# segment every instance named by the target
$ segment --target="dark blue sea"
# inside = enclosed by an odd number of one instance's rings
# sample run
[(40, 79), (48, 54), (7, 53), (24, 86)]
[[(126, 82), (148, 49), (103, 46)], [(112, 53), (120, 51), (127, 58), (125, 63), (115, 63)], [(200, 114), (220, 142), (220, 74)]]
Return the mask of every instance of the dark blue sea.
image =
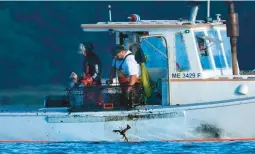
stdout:
[(88, 142), (76, 142), (54, 143), (0, 143), (0, 153), (2, 154), (17, 153), (21, 154), (25, 153), (32, 154), (70, 154), (78, 154), (93, 153), (97, 154), (108, 153), (112, 154), (117, 153), (129, 154), (138, 153), (144, 154), (155, 153), (172, 153), (176, 154), (183, 153), (191, 154), (200, 153), (212, 154), (219, 153), (229, 154), (236, 153), (238, 154), (243, 153), (255, 153), (255, 142), (235, 142), (232, 141), (228, 142), (193, 142), (195, 143), (189, 142), (139, 142), (135, 143), (117, 142), (96, 142), (92, 143)]

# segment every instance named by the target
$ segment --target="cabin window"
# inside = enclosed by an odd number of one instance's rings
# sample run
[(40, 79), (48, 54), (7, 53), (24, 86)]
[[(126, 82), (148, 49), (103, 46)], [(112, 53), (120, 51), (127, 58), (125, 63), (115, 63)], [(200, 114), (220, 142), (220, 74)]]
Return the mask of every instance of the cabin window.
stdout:
[(151, 36), (153, 37), (149, 37), (141, 39), (141, 46), (146, 57), (146, 67), (151, 68), (167, 68), (167, 53), (166, 42), (164, 38), (163, 37), (155, 36)]
[(232, 66), (232, 59), (231, 48), (229, 36), (228, 38), (227, 35), (226, 30), (220, 30), (221, 40), (222, 40), (223, 46), (225, 53), (228, 65), (231, 69)]
[(209, 45), (211, 49), (214, 59), (216, 68), (224, 68), (226, 67), (226, 63), (225, 62), (224, 57), (221, 46), (220, 45), (220, 41), (216, 30), (211, 30), (207, 32), (209, 33), (208, 34), (210, 41), (210, 45)]
[(175, 47), (176, 51), (175, 49), (176, 59), (176, 70), (179, 71), (186, 71), (190, 70), (190, 66), (188, 57), (187, 52), (186, 45), (185, 45), (182, 33), (177, 33), (175, 36)]
[(130, 45), (137, 42), (137, 35), (133, 33), (124, 33), (126, 34), (121, 34), (122, 41), (121, 42), (127, 50), (128, 48), (129, 50)]
[(197, 47), (198, 54), (200, 59), (200, 62), (202, 66), (203, 70), (209, 70), (213, 68), (212, 65), (212, 64), (208, 50), (207, 43), (208, 45), (208, 41), (205, 38), (204, 40), (205, 34), (205, 33), (201, 31), (199, 32), (195, 32), (195, 36)]

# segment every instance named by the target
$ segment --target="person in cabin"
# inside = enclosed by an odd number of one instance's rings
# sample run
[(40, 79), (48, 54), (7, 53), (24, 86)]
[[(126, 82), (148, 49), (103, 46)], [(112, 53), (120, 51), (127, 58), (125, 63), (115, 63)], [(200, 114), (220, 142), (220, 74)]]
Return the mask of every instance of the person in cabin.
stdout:
[[(117, 73), (119, 82), (122, 87), (122, 91), (126, 97), (130, 93), (132, 89), (135, 85), (139, 85), (140, 82), (141, 70), (140, 66), (135, 59), (135, 57), (132, 53), (132, 52), (124, 48), (124, 46), (120, 45), (116, 45), (114, 52), (115, 57), (114, 58), (112, 62), (112, 69), (110, 75), (109, 80), (107, 80), (107, 84), (112, 83), (113, 78), (116, 70)], [(121, 103), (126, 103), (123, 105), (128, 105), (127, 102), (128, 101), (121, 101)]]
[(83, 63), (83, 76), (85, 80), (93, 80), (93, 84), (96, 85), (100, 85), (101, 83), (101, 62), (99, 58), (93, 51), (94, 48), (92, 43), (88, 42), (86, 43), (81, 43), (80, 45), (80, 49), (79, 53), (83, 55), (84, 58)]
[(203, 56), (208, 56), (207, 49), (205, 45), (205, 40), (201, 38), (198, 38), (198, 46), (200, 51), (200, 55)]

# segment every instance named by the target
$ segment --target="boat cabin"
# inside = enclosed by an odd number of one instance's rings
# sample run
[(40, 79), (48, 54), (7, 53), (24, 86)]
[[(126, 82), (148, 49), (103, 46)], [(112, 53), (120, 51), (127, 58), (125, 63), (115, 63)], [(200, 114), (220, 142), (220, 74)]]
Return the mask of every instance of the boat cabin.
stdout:
[[(116, 36), (116, 44), (122, 44), (128, 49), (134, 43), (139, 44), (146, 57), (146, 61), (145, 65), (148, 71), (152, 85), (155, 85), (154, 91), (159, 92), (161, 96), (162, 100), (158, 101), (154, 99), (149, 99), (156, 104), (165, 104), (161, 102), (169, 102), (169, 92), (170, 86), (168, 81), (172, 79), (202, 79), (229, 76), (233, 74), (232, 68), (232, 64), (230, 40), (227, 36), (226, 27), (225, 23), (219, 19), (206, 23), (203, 21), (199, 21), (191, 22), (187, 20), (138, 20), (126, 22), (99, 22), (96, 24), (82, 24), (81, 27), (85, 32), (109, 32)], [(137, 15), (132, 15), (130, 16), (139, 16)]]

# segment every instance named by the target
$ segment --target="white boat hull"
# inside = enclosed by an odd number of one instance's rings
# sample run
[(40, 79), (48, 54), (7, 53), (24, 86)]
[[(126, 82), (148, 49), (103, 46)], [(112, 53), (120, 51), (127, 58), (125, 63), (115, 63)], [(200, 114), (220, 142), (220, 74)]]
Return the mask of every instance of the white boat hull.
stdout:
[[(217, 103), (204, 105), (198, 105), (194, 106), (190, 105), (181, 107), (169, 107), (154, 109), (129, 111), (101, 112), (93, 112), (73, 113), (69, 114), (64, 112), (30, 112), (26, 113), (10, 112), (0, 113), (0, 122), (2, 125), (0, 128), (0, 140), (3, 141), (123, 141), (122, 137), (118, 134), (111, 132), (115, 129), (123, 128), (127, 126), (127, 124), (131, 126), (131, 129), (126, 133), (130, 141), (151, 141), (174, 140), (183, 140), (207, 138), (212, 137), (206, 133), (201, 131), (201, 126), (206, 125), (212, 126), (220, 130), (218, 133), (220, 138), (251, 138), (255, 137), (255, 123), (253, 119), (255, 116), (255, 101), (251, 99), (246, 101), (238, 102)], [(140, 117), (136, 118), (131, 116), (127, 119), (118, 119), (119, 116), (130, 115), (136, 115), (148, 115), (152, 114), (155, 116), (148, 117)], [(200, 128), (200, 132), (196, 131)]]

